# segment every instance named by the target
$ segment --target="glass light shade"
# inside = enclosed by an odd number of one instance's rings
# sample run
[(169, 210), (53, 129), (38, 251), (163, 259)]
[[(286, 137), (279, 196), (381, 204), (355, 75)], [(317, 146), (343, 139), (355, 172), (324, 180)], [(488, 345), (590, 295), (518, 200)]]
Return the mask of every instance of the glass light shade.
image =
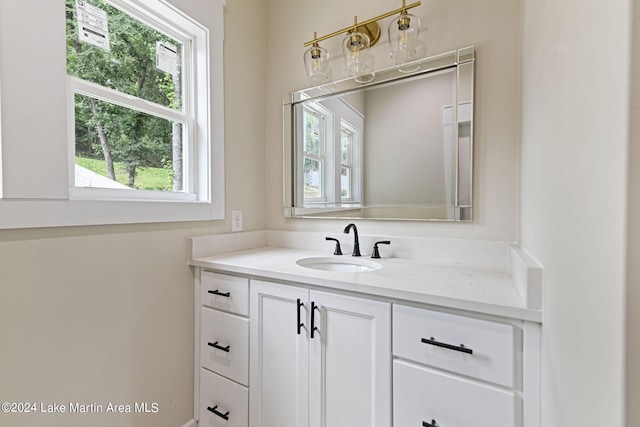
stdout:
[(347, 34), (342, 43), (345, 61), (345, 69), (350, 76), (360, 76), (370, 74), (373, 68), (373, 58), (369, 53), (370, 39), (366, 34), (356, 31), (347, 33)]
[(304, 56), (304, 61), (308, 80), (314, 84), (320, 84), (329, 80), (331, 76), (331, 69), (329, 65), (329, 55), (327, 50), (321, 47), (315, 42), (310, 48), (305, 51)]
[[(420, 19), (414, 15), (405, 12), (393, 19), (388, 28), (388, 36), (390, 47), (390, 55), (396, 64), (403, 64), (417, 59), (417, 49), (419, 42)], [(413, 69), (400, 69), (405, 72), (414, 71), (418, 66)]]

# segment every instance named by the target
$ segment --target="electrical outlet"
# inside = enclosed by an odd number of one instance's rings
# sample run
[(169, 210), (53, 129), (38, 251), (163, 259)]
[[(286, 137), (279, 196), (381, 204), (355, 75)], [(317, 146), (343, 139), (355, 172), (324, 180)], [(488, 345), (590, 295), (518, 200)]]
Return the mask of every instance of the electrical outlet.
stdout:
[(241, 210), (232, 210), (232, 232), (238, 232), (243, 230), (243, 211)]

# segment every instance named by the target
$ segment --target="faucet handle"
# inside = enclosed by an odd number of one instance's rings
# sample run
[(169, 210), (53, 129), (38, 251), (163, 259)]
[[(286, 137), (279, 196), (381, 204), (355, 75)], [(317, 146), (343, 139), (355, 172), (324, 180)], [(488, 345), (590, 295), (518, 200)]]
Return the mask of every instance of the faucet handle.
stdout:
[(389, 245), (391, 242), (389, 240), (385, 240), (383, 241), (379, 241), (374, 244), (372, 253), (371, 258), (381, 258), (380, 255), (378, 247), (379, 244), (384, 244)]
[(329, 241), (335, 241), (336, 243), (334, 254), (335, 255), (343, 255), (341, 249), (340, 243), (338, 239), (329, 237), (326, 237), (326, 240)]

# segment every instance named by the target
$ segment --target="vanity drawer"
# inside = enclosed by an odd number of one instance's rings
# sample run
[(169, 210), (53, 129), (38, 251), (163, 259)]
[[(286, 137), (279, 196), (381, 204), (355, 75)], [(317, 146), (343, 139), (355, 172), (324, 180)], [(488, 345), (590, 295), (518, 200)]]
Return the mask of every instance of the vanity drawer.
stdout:
[(249, 347), (249, 320), (235, 315), (202, 307), (200, 318), (200, 360), (202, 366), (208, 369), (242, 384), (248, 385)]
[(516, 395), (512, 392), (481, 384), (473, 380), (468, 380), (395, 359), (393, 392), (394, 406), (394, 426), (399, 427), (437, 426), (448, 427), (513, 427), (521, 425), (516, 421)]
[(200, 406), (198, 427), (222, 426), (227, 427), (248, 427), (248, 389), (240, 385), (220, 376), (210, 372), (205, 369), (201, 369), (200, 382)]
[(201, 304), (211, 307), (239, 314), (244, 316), (248, 316), (249, 308), (249, 280), (244, 278), (219, 274), (206, 271), (202, 271), (201, 276), (200, 295)]
[(395, 356), (476, 378), (492, 382), (509, 387), (514, 387), (514, 364), (515, 356), (514, 327), (511, 325), (439, 312), (400, 305), (393, 305), (393, 352)]

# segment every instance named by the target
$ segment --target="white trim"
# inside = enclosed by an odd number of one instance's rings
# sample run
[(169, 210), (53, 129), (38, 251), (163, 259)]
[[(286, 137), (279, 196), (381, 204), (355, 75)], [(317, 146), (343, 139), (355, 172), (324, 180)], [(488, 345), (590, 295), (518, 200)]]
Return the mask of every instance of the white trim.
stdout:
[(113, 224), (149, 223), (212, 220), (215, 212), (211, 203), (197, 202), (135, 201), (114, 201), (33, 199), (29, 200), (5, 199), (0, 201), (0, 229), (96, 225)]
[(193, 408), (194, 420), (199, 420), (200, 412), (200, 343), (200, 322), (201, 298), (200, 294), (201, 288), (201, 269), (197, 268), (194, 272), (195, 275), (194, 280), (194, 331), (194, 345), (194, 363), (193, 367), (194, 379), (194, 391)]
[(523, 393), (524, 397), (523, 414), (523, 427), (541, 427), (541, 332), (542, 334), (541, 325), (533, 322), (524, 322), (523, 329), (524, 334), (523, 341)]
[(75, 93), (86, 96), (103, 100), (110, 103), (140, 112), (173, 121), (178, 121), (184, 123), (188, 121), (189, 117), (186, 113), (167, 107), (109, 88), (72, 76), (68, 76), (69, 82), (69, 90)]
[(173, 202), (196, 201), (196, 195), (194, 194), (180, 192), (162, 191), (142, 190), (109, 188), (91, 187), (93, 188), (77, 187), (70, 187), (70, 199), (75, 200), (91, 200), (130, 201), (156, 201)]
[(192, 419), (182, 426), (183, 427), (198, 427), (198, 424), (196, 420)]

